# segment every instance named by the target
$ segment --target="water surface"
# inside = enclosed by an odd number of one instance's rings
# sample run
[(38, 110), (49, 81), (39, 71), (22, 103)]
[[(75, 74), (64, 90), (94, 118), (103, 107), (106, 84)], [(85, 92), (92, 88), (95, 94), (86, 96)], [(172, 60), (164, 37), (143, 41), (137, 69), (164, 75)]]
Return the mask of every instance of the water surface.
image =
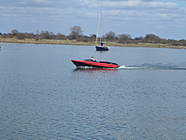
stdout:
[[(47, 139), (76, 140), (186, 140), (186, 50), (154, 48), (148, 48), (112, 47), (110, 51), (106, 52), (96, 52), (94, 47), (84, 46), (44, 45), (20, 44), (4, 44), (0, 51), (0, 139), (12, 139), (16, 140), (25, 139), (38, 139), (45, 140)], [(91, 57), (92, 56), (98, 59), (112, 61), (124, 66), (120, 69), (116, 70), (95, 70), (91, 69), (79, 70), (69, 61), (72, 59), (82, 59)]]

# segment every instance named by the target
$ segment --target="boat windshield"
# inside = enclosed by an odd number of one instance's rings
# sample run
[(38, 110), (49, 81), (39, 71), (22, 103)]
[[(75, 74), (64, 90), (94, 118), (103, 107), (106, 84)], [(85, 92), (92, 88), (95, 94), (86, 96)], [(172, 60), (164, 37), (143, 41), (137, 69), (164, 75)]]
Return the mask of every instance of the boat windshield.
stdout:
[(96, 60), (90, 59), (85, 59), (85, 61), (91, 61), (96, 62)]
[(95, 62), (104, 63), (117, 65), (119, 64), (111, 62), (105, 61), (96, 61), (95, 59), (95, 61), (91, 59), (85, 59), (85, 61), (91, 61)]

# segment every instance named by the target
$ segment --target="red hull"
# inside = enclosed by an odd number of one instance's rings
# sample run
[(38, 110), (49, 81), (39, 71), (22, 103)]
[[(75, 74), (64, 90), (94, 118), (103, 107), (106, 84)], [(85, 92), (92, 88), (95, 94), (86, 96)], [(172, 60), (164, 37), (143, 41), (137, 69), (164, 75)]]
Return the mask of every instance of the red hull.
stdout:
[(118, 64), (104, 61), (98, 61), (84, 60), (70, 60), (78, 67), (87, 67), (85, 66), (89, 67), (104, 68), (117, 68), (120, 66)]

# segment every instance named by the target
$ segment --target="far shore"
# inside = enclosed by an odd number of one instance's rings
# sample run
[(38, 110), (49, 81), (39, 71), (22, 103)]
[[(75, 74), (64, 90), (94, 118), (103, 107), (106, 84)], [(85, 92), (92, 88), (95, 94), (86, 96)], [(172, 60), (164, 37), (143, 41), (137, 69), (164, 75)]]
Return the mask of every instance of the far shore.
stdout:
[[(94, 46), (95, 44), (95, 42), (82, 42), (74, 40), (60, 40), (44, 39), (37, 40), (33, 39), (29, 39), (21, 40), (13, 38), (0, 38), (0, 42), (7, 43), (21, 43), (38, 44), (48, 44), (65, 45), (76, 45), (81, 46), (79, 45), (84, 46)], [(131, 43), (125, 44), (114, 42), (107, 42), (107, 45), (110, 46), (127, 47), (140, 47), (157, 48), (167, 48), (182, 49), (186, 49), (186, 46), (174, 45), (167, 44), (153, 43)]]

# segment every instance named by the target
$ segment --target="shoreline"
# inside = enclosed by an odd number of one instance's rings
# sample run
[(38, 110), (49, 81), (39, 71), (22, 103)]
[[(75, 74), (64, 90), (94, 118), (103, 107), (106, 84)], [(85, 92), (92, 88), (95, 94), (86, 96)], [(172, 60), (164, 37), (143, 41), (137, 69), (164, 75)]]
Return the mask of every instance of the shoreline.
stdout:
[[(29, 39), (21, 40), (13, 38), (0, 38), (0, 42), (5, 43), (17, 43), (34, 44), (47, 44), (64, 45), (74, 45), (81, 46), (79, 45), (84, 46), (94, 46), (95, 44), (95, 42), (82, 42), (74, 40), (59, 40), (45, 39), (37, 40), (33, 39)], [(181, 49), (186, 49), (186, 46), (179, 46), (167, 44), (153, 43), (131, 43), (125, 44), (114, 42), (107, 42), (108, 47), (109, 46), (124, 47), (137, 47), (154, 48), (164, 48)]]

